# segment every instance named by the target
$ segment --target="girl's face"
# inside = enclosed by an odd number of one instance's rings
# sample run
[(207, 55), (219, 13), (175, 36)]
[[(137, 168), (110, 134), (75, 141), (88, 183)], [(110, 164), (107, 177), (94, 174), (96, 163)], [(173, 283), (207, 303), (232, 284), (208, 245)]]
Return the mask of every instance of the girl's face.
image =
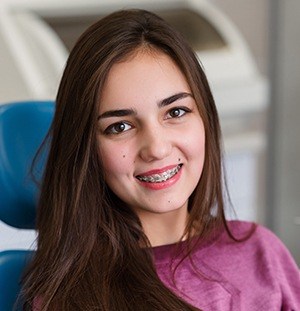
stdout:
[(172, 59), (160, 52), (147, 52), (143, 51), (123, 62), (114, 64), (110, 71), (102, 93), (99, 109), (98, 128), (99, 154), (103, 163), (106, 182), (113, 192), (135, 211), (143, 223), (156, 214), (173, 214), (187, 215), (187, 205), (189, 197), (195, 188), (200, 178), (203, 168), (205, 149), (205, 135), (203, 123), (185, 77)]

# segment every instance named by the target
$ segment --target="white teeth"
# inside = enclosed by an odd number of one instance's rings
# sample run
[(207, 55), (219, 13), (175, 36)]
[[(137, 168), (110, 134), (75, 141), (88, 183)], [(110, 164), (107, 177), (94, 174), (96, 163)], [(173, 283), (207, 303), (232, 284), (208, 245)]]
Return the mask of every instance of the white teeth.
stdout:
[(178, 173), (182, 165), (178, 165), (174, 168), (166, 171), (161, 174), (156, 174), (148, 176), (137, 176), (138, 179), (145, 182), (156, 183), (164, 182), (165, 181), (171, 178)]

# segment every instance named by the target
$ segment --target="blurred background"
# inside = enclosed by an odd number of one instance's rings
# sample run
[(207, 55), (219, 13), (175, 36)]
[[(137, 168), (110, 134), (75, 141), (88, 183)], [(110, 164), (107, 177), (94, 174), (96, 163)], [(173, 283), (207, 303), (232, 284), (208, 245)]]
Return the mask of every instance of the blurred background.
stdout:
[[(134, 7), (148, 9), (155, 12), (165, 18), (185, 36), (197, 53), (210, 82), (220, 115), (224, 138), (225, 164), (229, 190), (235, 212), (228, 208), (228, 218), (256, 221), (268, 227), (280, 237), (292, 253), (299, 265), (300, 263), (300, 148), (300, 62), (298, 58), (300, 54), (300, 2), (296, 0), (283, 1), (277, 0), (183, 0), (179, 1), (171, 0), (158, 1), (154, 0), (125, 1), (117, 0), (46, 0), (42, 1), (22, 0), (9, 0), (0, 2), (0, 105), (21, 100), (33, 99), (54, 100), (61, 75), (69, 52), (79, 36), (87, 27), (103, 16), (115, 10)], [(0, 220), (0, 251), (4, 249), (34, 248), (35, 231), (14, 229)]]

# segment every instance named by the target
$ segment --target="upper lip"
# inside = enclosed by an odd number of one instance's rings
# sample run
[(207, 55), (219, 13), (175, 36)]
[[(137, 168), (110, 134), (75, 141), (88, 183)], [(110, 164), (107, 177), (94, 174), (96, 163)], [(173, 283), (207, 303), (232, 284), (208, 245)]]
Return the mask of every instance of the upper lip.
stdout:
[(159, 169), (155, 169), (140, 173), (135, 176), (148, 176), (156, 174), (160, 174), (166, 171), (174, 168), (178, 166), (180, 164), (175, 164), (177, 165), (170, 165)]

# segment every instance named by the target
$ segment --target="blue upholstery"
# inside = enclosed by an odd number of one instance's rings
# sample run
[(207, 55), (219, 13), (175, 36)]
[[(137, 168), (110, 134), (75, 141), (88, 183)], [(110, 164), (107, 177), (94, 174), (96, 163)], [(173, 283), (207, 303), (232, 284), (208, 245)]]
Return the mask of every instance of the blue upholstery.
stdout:
[[(54, 114), (54, 102), (39, 102), (26, 102), (12, 103), (0, 106), (0, 220), (13, 227), (25, 229), (34, 229), (36, 202), (38, 191), (37, 183), (34, 183), (30, 173), (32, 161), (39, 147), (43, 141), (47, 133)], [(21, 277), (26, 264), (35, 252), (26, 250), (8, 250), (0, 252), (0, 311), (11, 311), (19, 294)], [(34, 168), (34, 174), (37, 179), (41, 176), (44, 168), (46, 156), (44, 152)]]
[[(35, 211), (37, 188), (31, 177), (30, 172), (32, 161), (37, 150), (44, 138), (49, 128), (54, 112), (54, 102), (23, 102), (21, 103), (13, 103), (0, 106), (0, 190), (0, 219), (6, 223), (14, 227), (27, 229), (34, 228)], [(43, 158), (38, 167), (44, 167)], [(42, 172), (38, 172), (40, 176)]]
[[(7, 251), (0, 252), (0, 311), (12, 311), (16, 301), (21, 287), (20, 284), (20, 279), (23, 271), (26, 265), (30, 260), (31, 256), (34, 255), (32, 251), (13, 250)], [(19, 307), (18, 310), (22, 310)]]

